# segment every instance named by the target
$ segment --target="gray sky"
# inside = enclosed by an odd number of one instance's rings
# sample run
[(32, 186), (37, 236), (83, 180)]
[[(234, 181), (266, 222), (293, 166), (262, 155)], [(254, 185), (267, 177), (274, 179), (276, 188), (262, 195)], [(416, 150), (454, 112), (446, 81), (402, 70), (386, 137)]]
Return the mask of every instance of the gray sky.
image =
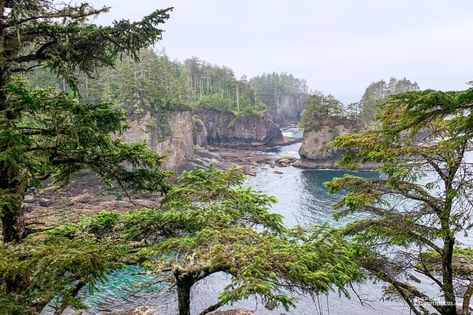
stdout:
[(98, 20), (101, 24), (116, 19), (124, 18), (135, 20), (157, 8), (175, 7), (171, 17), (163, 27), (166, 31), (158, 48), (165, 48), (168, 56), (181, 60), (195, 56), (212, 63), (231, 67), (238, 77), (245, 75), (249, 77), (266, 72), (285, 71), (307, 80), (310, 88), (330, 93), (345, 102), (357, 101), (369, 83), (392, 76), (400, 78), (405, 77), (418, 82), (421, 88), (431, 88), (445, 90), (465, 89), (467, 81), (473, 80), (473, 0), (285, 0), (90, 0), (95, 6), (112, 5), (112, 11)]

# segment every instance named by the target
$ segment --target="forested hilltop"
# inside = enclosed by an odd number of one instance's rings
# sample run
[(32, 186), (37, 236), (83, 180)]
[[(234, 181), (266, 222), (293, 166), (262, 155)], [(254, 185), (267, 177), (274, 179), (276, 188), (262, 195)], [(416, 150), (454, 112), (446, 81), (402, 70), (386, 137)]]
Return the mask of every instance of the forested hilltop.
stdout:
[[(344, 134), (352, 134), (367, 130), (370, 127), (377, 124), (376, 117), (381, 111), (381, 106), (390, 96), (411, 91), (415, 91), (419, 90), (418, 84), (405, 78), (399, 79), (391, 77), (389, 81), (381, 80), (369, 84), (361, 98), (360, 101), (346, 105), (331, 95), (325, 95), (321, 93), (314, 93), (308, 96), (306, 106), (299, 122), (299, 126), (304, 129), (304, 138), (299, 153), (302, 159), (301, 166), (306, 167), (326, 167), (333, 168), (342, 155), (343, 151), (332, 146), (329, 144), (338, 136)], [(374, 165), (365, 165), (364, 167), (370, 168)]]
[(398, 79), (391, 77), (388, 82), (381, 80), (370, 83), (359, 101), (345, 105), (333, 95), (326, 95), (319, 92), (313, 93), (308, 97), (306, 106), (298, 125), (305, 130), (309, 131), (317, 128), (321, 121), (328, 117), (344, 117), (362, 124), (368, 124), (372, 123), (376, 120), (375, 116), (381, 112), (380, 106), (389, 96), (412, 91), (418, 91), (419, 87), (417, 83), (406, 78)]
[(280, 126), (289, 125), (294, 125), (298, 123), (306, 105), (307, 96), (310, 92), (306, 80), (295, 78), (292, 74), (284, 73), (265, 73), (250, 80), (250, 83), (260, 99), (268, 106), (269, 113), (273, 120)]
[[(131, 57), (126, 56), (117, 62), (114, 68), (100, 68), (96, 70), (92, 78), (80, 73), (77, 80), (79, 91), (84, 101), (93, 103), (98, 102), (104, 102), (111, 103), (128, 114), (138, 114), (150, 111), (201, 109), (210, 109), (220, 111), (230, 111), (238, 115), (251, 115), (260, 116), (267, 111), (269, 106), (275, 102), (275, 98), (284, 93), (306, 93), (308, 89), (305, 80), (298, 79), (289, 74), (284, 73), (258, 76), (248, 81), (245, 76), (238, 80), (232, 69), (225, 66), (217, 66), (195, 57), (183, 61), (173, 60), (163, 51), (157, 53), (151, 49), (144, 49), (139, 52), (139, 63)], [(49, 86), (55, 86), (65, 91), (69, 89), (64, 79), (57, 77), (45, 69), (39, 69), (29, 74), (28, 78), (35, 85), (44, 87)]]

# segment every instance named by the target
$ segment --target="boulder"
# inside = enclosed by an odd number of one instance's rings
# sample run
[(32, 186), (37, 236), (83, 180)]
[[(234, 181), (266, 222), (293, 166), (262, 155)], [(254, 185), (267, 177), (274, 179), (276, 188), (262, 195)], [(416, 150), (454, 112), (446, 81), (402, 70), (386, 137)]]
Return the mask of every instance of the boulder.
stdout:
[(45, 207), (49, 207), (51, 205), (51, 201), (50, 200), (45, 198), (41, 198), (38, 203), (40, 205), (38, 206)]
[(294, 157), (288, 156), (284, 156), (276, 159), (274, 163), (278, 166), (286, 167), (292, 164), (292, 163), (296, 161), (296, 158)]

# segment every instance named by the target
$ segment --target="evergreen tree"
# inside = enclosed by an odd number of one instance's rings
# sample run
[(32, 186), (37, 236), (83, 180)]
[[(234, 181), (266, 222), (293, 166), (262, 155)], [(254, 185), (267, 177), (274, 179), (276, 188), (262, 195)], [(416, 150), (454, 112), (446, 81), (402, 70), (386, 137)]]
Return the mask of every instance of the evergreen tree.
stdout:
[[(457, 314), (457, 296), (463, 297), (463, 314), (468, 314), (469, 301), (473, 291), (470, 285), (464, 282), (472, 279), (464, 274), (471, 264), (471, 252), (461, 248), (457, 238), (457, 234), (468, 233), (472, 226), (472, 182), (471, 163), (465, 162), (465, 152), (472, 142), (473, 132), (473, 89), (458, 92), (443, 92), (430, 90), (411, 92), (390, 96), (381, 108), (378, 127), (365, 133), (340, 136), (334, 141), (334, 145), (345, 150), (343, 158), (339, 161), (339, 165), (346, 168), (355, 168), (363, 162), (376, 162), (381, 164), (380, 170), (385, 174), (385, 178), (373, 179), (351, 176), (335, 179), (328, 184), (331, 191), (347, 191), (346, 195), (334, 207), (342, 211), (336, 216), (342, 217), (354, 213), (362, 213), (368, 216), (346, 225), (344, 232), (364, 248), (364, 254), (358, 258), (358, 262), (375, 277), (388, 283), (385, 294), (402, 298), (409, 306), (414, 314), (429, 314), (433, 309), (440, 314), (451, 315)], [(417, 283), (432, 283), (442, 296), (443, 302), (439, 303), (435, 295), (420, 288)]]
[(266, 73), (252, 78), (249, 82), (256, 94), (265, 105), (274, 110), (277, 104), (279, 96), (282, 94), (305, 94), (309, 93), (306, 81), (302, 79), (295, 78), (292, 74), (272, 72), (274, 73)]
[[(108, 105), (88, 105), (73, 97), (43, 89), (35, 90), (14, 79), (16, 75), (24, 74), (43, 65), (58, 75), (73, 92), (78, 92), (78, 71), (90, 76), (100, 67), (114, 65), (119, 56), (128, 55), (137, 60), (139, 51), (160, 39), (162, 31), (157, 27), (168, 18), (169, 9), (155, 11), (139, 22), (117, 21), (111, 26), (98, 26), (89, 22), (90, 18), (108, 11), (107, 7), (96, 9), (86, 3), (72, 5), (46, 0), (28, 0), (24, 1), (0, 1), (0, 204), (4, 242), (19, 240), (26, 234), (21, 205), (25, 191), (28, 187), (50, 177), (66, 183), (71, 173), (83, 168), (90, 168), (108, 181), (115, 179), (124, 187), (128, 185), (137, 189), (162, 189), (163, 174), (156, 168), (160, 163), (161, 158), (147, 150), (144, 145), (128, 145), (113, 139), (112, 134), (118, 134), (124, 129), (126, 122), (123, 116), (114, 112)], [(125, 163), (132, 163), (134, 171), (129, 170)]]
[(405, 78), (398, 80), (392, 77), (387, 84), (384, 80), (371, 83), (366, 89), (361, 99), (358, 104), (359, 110), (359, 117), (361, 120), (369, 122), (374, 120), (377, 113), (379, 113), (379, 105), (390, 95), (419, 90), (418, 84)]
[(308, 96), (307, 100), (307, 104), (302, 115), (299, 123), (300, 127), (307, 131), (313, 130), (321, 120), (321, 119), (333, 116), (343, 116), (343, 105), (341, 102), (331, 95), (326, 96), (322, 94), (315, 93)]
[[(137, 62), (131, 57), (124, 57), (117, 61), (113, 69), (107, 68), (102, 68), (97, 71), (97, 78), (92, 79), (82, 75), (78, 79), (78, 88), (84, 99), (90, 102), (107, 102), (112, 100), (115, 107), (128, 115), (137, 115), (150, 111), (158, 112), (171, 110), (208, 109), (223, 111), (231, 111), (237, 114), (261, 115), (268, 109), (260, 100), (249, 83), (244, 80), (237, 80), (232, 70), (228, 68), (209, 64), (197, 58), (188, 59), (183, 62), (173, 61), (163, 52), (157, 53), (149, 49), (142, 49), (138, 55), (141, 61)], [(44, 68), (29, 74), (28, 79), (35, 85), (44, 87), (52, 85), (62, 88), (62, 82)]]
[[(24, 248), (7, 244), (0, 248), (0, 279), (15, 278), (17, 283), (24, 284), (9, 292), (0, 285), (0, 300), (13, 309), (20, 309), (26, 305), (35, 306), (24, 310), (40, 309), (54, 296), (63, 298), (62, 307), (72, 302), (80, 308), (80, 301), (74, 298), (73, 292), (86, 283), (105, 279), (103, 271), (119, 267), (121, 261), (140, 264), (177, 289), (179, 315), (190, 315), (191, 288), (198, 281), (218, 272), (223, 272), (232, 276), (231, 284), (219, 294), (219, 301), (199, 313), (205, 314), (229, 303), (255, 296), (268, 306), (292, 307), (296, 300), (295, 294), (305, 293), (314, 294), (326, 293), (335, 288), (348, 295), (347, 286), (364, 278), (352, 258), (357, 251), (327, 225), (309, 230), (299, 227), (289, 230), (283, 226), (281, 216), (270, 212), (269, 206), (275, 201), (273, 197), (255, 191), (242, 185), (245, 178), (240, 171), (211, 169), (185, 172), (177, 180), (177, 184), (170, 189), (158, 209), (141, 209), (126, 213), (104, 211), (93, 217), (85, 217), (79, 223), (63, 226), (50, 231), (30, 236), (24, 243)], [(95, 257), (98, 250), (104, 250), (104, 257)], [(29, 257), (28, 261), (22, 264), (21, 257)], [(43, 268), (52, 261), (51, 269)], [(64, 260), (67, 255), (71, 255), (71, 261)], [(35, 276), (39, 270), (43, 270), (41, 276)], [(65, 251), (58, 254), (62, 245)], [(88, 258), (98, 265), (93, 266)], [(74, 284), (69, 281), (82, 280)]]
[(55, 307), (55, 315), (62, 314), (67, 306), (82, 308), (83, 304), (77, 297), (78, 291), (85, 286), (93, 287), (98, 283), (106, 280), (106, 272), (123, 266), (122, 260), (128, 249), (126, 245), (91, 232), (99, 231), (98, 226), (110, 226), (103, 223), (111, 220), (100, 213), (96, 218), (83, 221), (82, 233), (71, 236), (71, 227), (65, 226), (46, 232), (30, 235), (19, 244), (10, 243), (0, 244), (0, 315), (39, 315), (47, 304)]

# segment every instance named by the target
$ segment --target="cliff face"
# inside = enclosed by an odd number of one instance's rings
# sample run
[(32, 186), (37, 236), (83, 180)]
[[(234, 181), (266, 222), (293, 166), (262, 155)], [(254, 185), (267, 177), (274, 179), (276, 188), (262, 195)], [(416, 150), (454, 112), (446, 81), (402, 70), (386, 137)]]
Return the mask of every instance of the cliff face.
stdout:
[(330, 146), (329, 143), (339, 135), (343, 134), (360, 132), (363, 128), (362, 124), (354, 120), (342, 117), (331, 116), (322, 118), (313, 124), (312, 129), (304, 131), (303, 140), (299, 153), (303, 162), (306, 166), (315, 167), (331, 168), (335, 166), (335, 164), (342, 155), (343, 151)]
[(167, 112), (163, 114), (152, 114), (148, 113), (143, 117), (128, 118), (130, 127), (124, 135), (124, 139), (129, 142), (144, 141), (148, 143), (151, 148), (167, 156), (163, 168), (176, 171), (181, 171), (185, 166), (188, 160), (192, 159), (194, 155), (193, 125), (191, 112), (187, 111), (181, 112)]
[(268, 107), (270, 117), (274, 122), (280, 126), (294, 125), (298, 123), (302, 113), (306, 105), (307, 95), (302, 93), (296, 94), (280, 94), (278, 95), (270, 101), (265, 102)]
[(208, 145), (216, 145), (233, 147), (242, 146), (254, 146), (278, 143), (284, 140), (281, 131), (271, 120), (267, 115), (262, 117), (250, 116), (238, 116), (230, 112), (209, 111), (183, 111), (156, 113), (151, 113), (138, 117), (129, 117), (129, 123), (130, 127), (122, 137), (128, 142), (145, 141), (153, 149), (167, 156), (163, 168), (180, 172), (185, 169), (190, 169), (198, 167), (204, 167), (210, 163), (223, 166), (222, 158), (204, 149)]
[(254, 146), (274, 144), (283, 141), (283, 136), (281, 131), (277, 125), (273, 122), (267, 114), (260, 117), (250, 115), (242, 116), (238, 116), (231, 112), (225, 112), (209, 110), (203, 111), (196, 111), (195, 114), (202, 122), (207, 134), (207, 143), (210, 145), (220, 145), (233, 147), (238, 146)]

